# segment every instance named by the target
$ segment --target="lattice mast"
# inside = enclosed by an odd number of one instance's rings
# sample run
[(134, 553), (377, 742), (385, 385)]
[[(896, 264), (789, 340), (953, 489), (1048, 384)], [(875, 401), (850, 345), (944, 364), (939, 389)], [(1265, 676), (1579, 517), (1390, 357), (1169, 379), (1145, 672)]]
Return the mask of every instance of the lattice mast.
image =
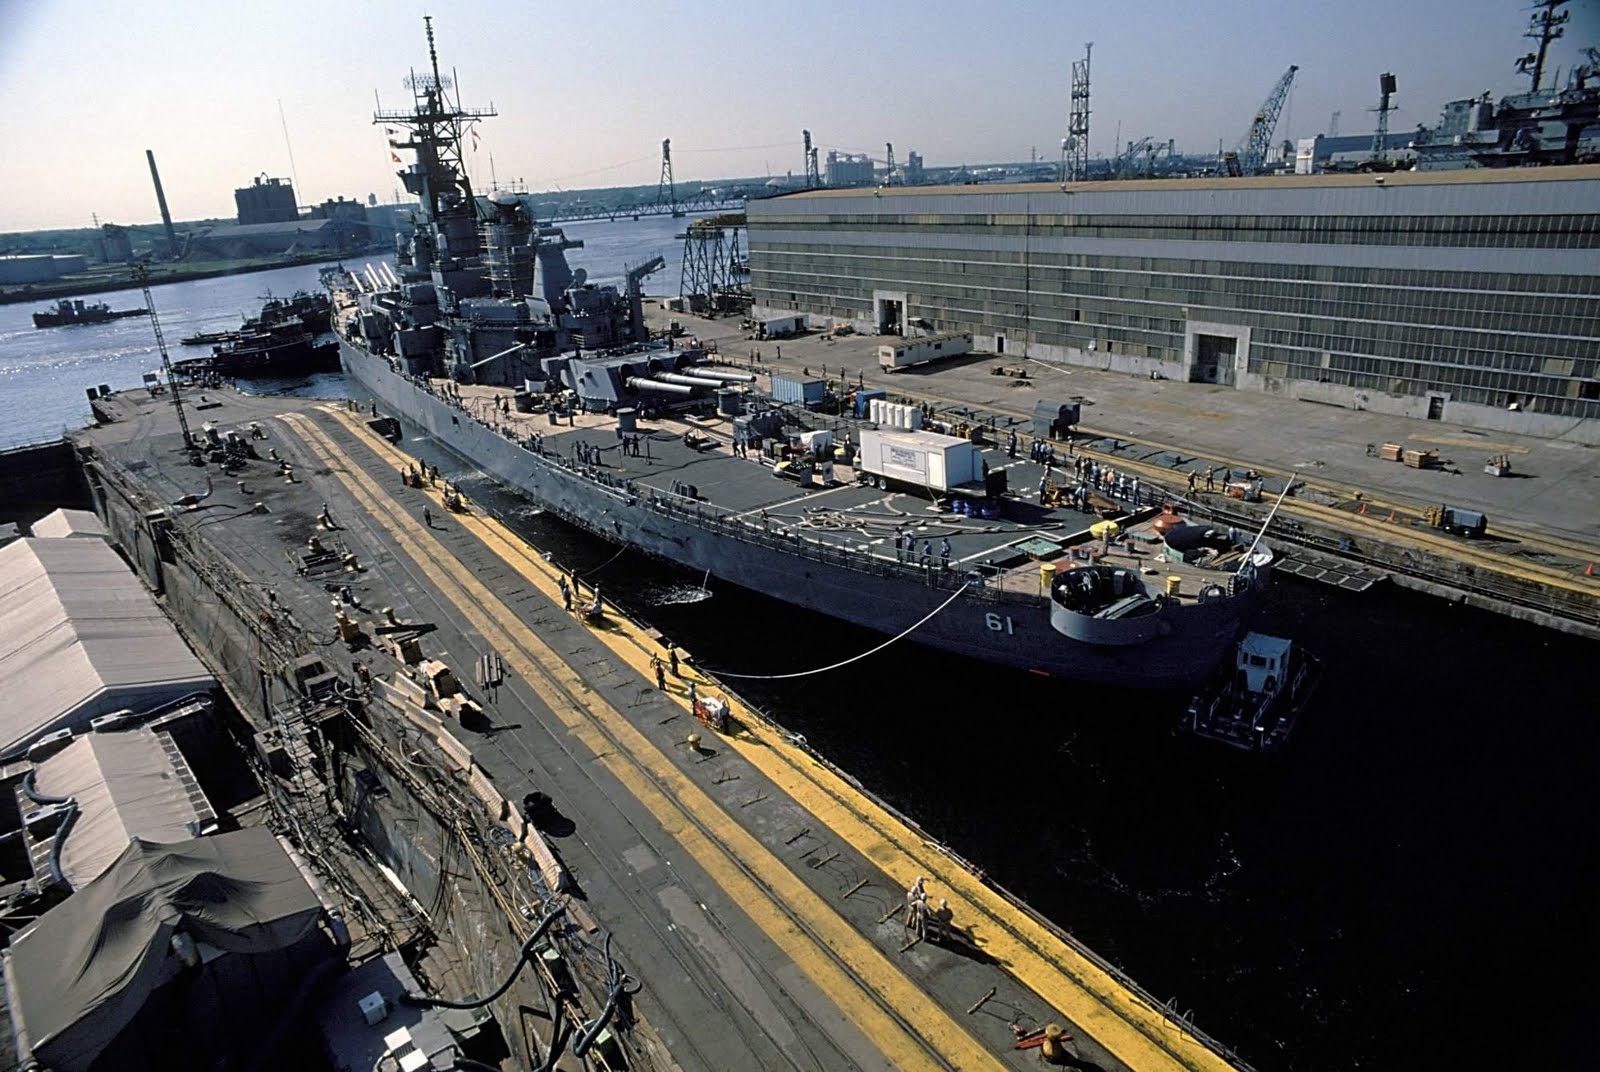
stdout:
[(822, 186), (818, 161), (818, 149), (813, 144), (811, 132), (807, 129), (802, 131), (803, 137), (803, 145), (805, 184), (807, 189), (816, 189)]
[(398, 173), (407, 190), (422, 201), (430, 219), (438, 219), (441, 208), (457, 203), (475, 207), (474, 197), (463, 156), (462, 139), (475, 121), (497, 115), (492, 105), (486, 109), (463, 109), (458, 91), (452, 100), (453, 81), (440, 74), (431, 16), (424, 16), (431, 71), (420, 76), (413, 70), (405, 81), (414, 96), (411, 110), (375, 110), (373, 124), (405, 128), (409, 136), (406, 140), (389, 139), (392, 147), (416, 152), (416, 167)]
[(664, 205), (676, 210), (677, 206), (670, 145), (670, 139), (663, 139), (661, 147), (661, 170), (656, 201), (656, 205)]
[(1092, 42), (1085, 44), (1084, 59), (1072, 62), (1069, 105), (1069, 119), (1067, 136), (1062, 143), (1061, 181), (1083, 181), (1087, 178), (1090, 120), (1090, 65)]
[(1397, 88), (1397, 80), (1392, 73), (1385, 72), (1380, 77), (1380, 100), (1377, 110), (1377, 121), (1372, 150), (1372, 156), (1375, 162), (1384, 163), (1387, 158), (1387, 137), (1389, 116), (1392, 110), (1392, 98)]

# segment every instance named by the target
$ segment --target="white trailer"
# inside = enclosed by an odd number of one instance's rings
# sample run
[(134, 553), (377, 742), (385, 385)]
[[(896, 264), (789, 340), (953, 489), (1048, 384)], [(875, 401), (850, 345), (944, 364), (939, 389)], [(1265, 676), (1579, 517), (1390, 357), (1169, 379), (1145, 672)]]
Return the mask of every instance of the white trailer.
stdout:
[(771, 318), (761, 321), (759, 327), (759, 337), (767, 339), (784, 338), (802, 334), (807, 330), (807, 318), (805, 314), (795, 314)]
[(909, 367), (971, 352), (972, 346), (972, 336), (968, 333), (949, 333), (915, 338), (906, 338), (894, 343), (879, 344), (878, 351), (880, 369), (887, 371)]
[(893, 484), (945, 492), (984, 480), (981, 452), (974, 444), (965, 439), (924, 431), (883, 431), (864, 430), (860, 433), (861, 449), (858, 467), (869, 483), (883, 489)]

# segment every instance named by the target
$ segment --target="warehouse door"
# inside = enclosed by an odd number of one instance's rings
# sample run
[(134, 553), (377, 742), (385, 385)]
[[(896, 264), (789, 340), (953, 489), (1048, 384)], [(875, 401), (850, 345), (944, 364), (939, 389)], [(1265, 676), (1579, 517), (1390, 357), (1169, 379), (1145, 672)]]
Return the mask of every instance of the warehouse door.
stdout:
[(1237, 341), (1234, 337), (1199, 333), (1196, 338), (1196, 358), (1192, 379), (1196, 382), (1203, 382), (1231, 386), (1235, 385), (1235, 366)]
[(884, 335), (903, 335), (904, 306), (902, 301), (890, 299), (880, 299), (878, 303), (878, 333)]

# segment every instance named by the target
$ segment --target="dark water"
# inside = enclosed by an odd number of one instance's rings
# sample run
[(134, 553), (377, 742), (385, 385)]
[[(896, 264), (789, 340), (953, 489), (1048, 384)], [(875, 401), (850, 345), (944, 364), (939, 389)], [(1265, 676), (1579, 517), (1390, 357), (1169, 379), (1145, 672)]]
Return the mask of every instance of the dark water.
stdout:
[[(1261, 628), (1298, 638), (1328, 661), (1317, 698), (1284, 754), (1258, 758), (1170, 733), (1185, 697), (1082, 686), (997, 670), (904, 643), (838, 671), (792, 682), (745, 682), (741, 691), (881, 795), (1179, 1009), (1261, 1069), (1592, 1067), (1586, 1052), (1600, 953), (1594, 910), (1600, 879), (1594, 832), (1597, 737), (1593, 644), (1401, 591), (1343, 594), (1285, 577), (1275, 583)], [(705, 666), (741, 673), (786, 672), (830, 664), (878, 644), (878, 636), (723, 585), (648, 561), (549, 521), (423, 443), (410, 442), (562, 561), (596, 572), (607, 593), (699, 655)], [(132, 386), (156, 362), (146, 320), (35, 333), (25, 305), (0, 307), (0, 445), (57, 433), (86, 419), (83, 385)], [(158, 287), (156, 298), (170, 342), (193, 331), (231, 327), (265, 295), (315, 285), (314, 267)], [(650, 292), (676, 293), (676, 220), (570, 227), (589, 246), (572, 257), (602, 283), (657, 252), (667, 256), (670, 273), (652, 278)], [(336, 375), (265, 386), (339, 398), (348, 385)], [(119, 308), (138, 292), (106, 296)]]
[[(1496, 1051), (1517, 1067), (1576, 1068), (1595, 990), (1597, 857), (1594, 845), (1596, 726), (1590, 643), (1403, 591), (1379, 589), (1360, 597), (1284, 577), (1274, 584), (1260, 629), (1295, 637), (1327, 659), (1324, 682), (1286, 752), (1262, 758), (1171, 733), (1186, 696), (1083, 686), (1004, 671), (905, 644), (811, 680), (740, 683), (742, 692), (966, 857), (1177, 1007), (1260, 1069), (1486, 1067)], [(608, 594), (716, 667), (739, 673), (791, 672), (829, 664), (877, 645), (881, 637), (712, 581), (626, 553), (542, 516), (437, 451), (434, 459), (557, 559), (594, 572)]]

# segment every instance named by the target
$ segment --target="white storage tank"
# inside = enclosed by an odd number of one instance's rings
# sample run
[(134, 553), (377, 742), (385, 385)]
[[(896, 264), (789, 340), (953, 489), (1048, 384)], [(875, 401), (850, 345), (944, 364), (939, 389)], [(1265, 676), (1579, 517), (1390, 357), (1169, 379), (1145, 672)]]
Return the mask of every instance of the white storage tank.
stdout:
[(878, 398), (874, 398), (869, 401), (869, 419), (872, 423), (881, 424), (883, 420), (883, 411), (884, 403), (882, 399)]

